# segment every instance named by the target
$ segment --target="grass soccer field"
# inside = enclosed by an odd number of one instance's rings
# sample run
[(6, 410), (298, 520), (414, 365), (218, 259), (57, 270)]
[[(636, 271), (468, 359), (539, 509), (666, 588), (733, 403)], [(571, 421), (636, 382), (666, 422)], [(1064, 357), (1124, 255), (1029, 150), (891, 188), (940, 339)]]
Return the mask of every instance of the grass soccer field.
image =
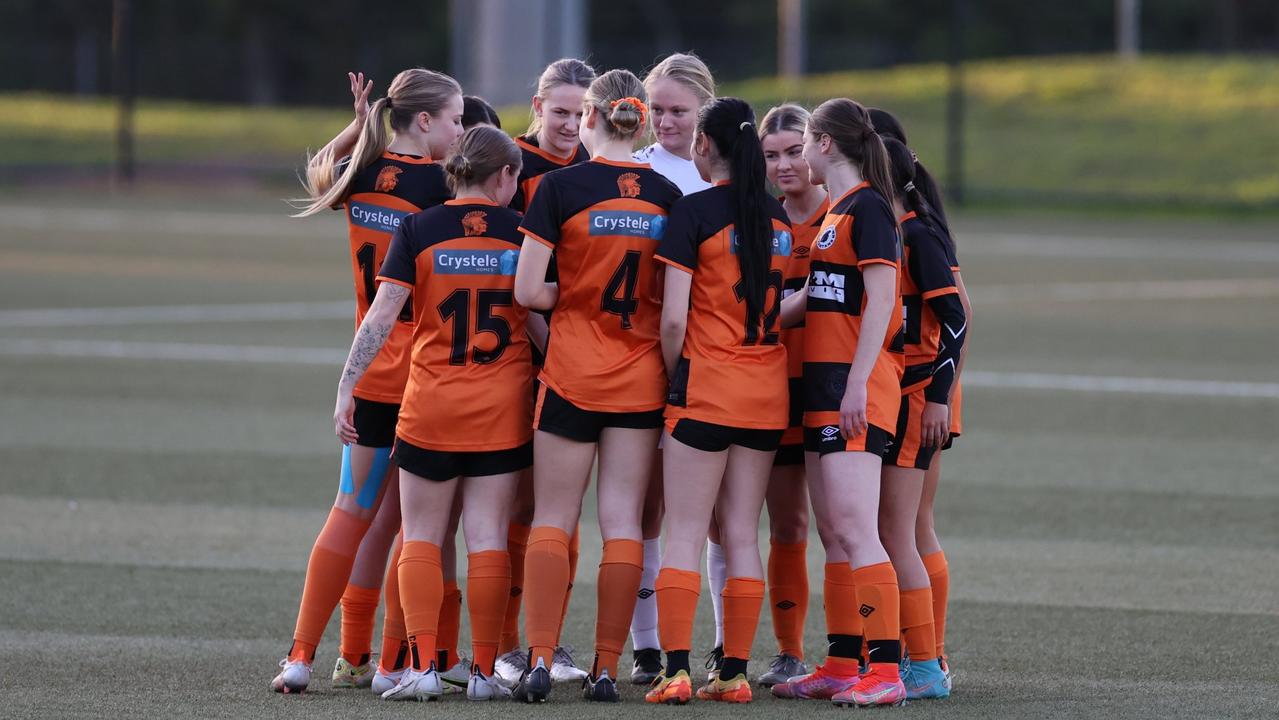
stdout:
[[(479, 705), (454, 697), (429, 705), (383, 703), (364, 692), (329, 690), (327, 677), (336, 653), (336, 617), (318, 655), (313, 688), (300, 698), (274, 695), (267, 686), (290, 639), (307, 554), (335, 490), (339, 450), (330, 422), (336, 379), (352, 333), (350, 276), (340, 216), (291, 221), (273, 201), (43, 197), (18, 193), (0, 208), (0, 717), (641, 717), (768, 717), (845, 712), (821, 703), (791, 704), (765, 696), (746, 707), (649, 708), (630, 686), (619, 707), (586, 707), (573, 687), (560, 687), (547, 706)], [(914, 718), (1065, 717), (1275, 717), (1279, 700), (1279, 478), (1279, 341), (1279, 223), (1079, 220), (1019, 216), (959, 219), (961, 258), (975, 306), (965, 392), (965, 435), (946, 456), (937, 520), (954, 575), (947, 645), (957, 680), (952, 699), (881, 712)], [(583, 555), (565, 637), (589, 663), (599, 542), (589, 502), (584, 518)], [(809, 556), (813, 589), (806, 646), (818, 660), (823, 654), (820, 545), (812, 537)], [(766, 611), (756, 639), (752, 672), (759, 672), (775, 648)], [(703, 596), (696, 651), (710, 650), (710, 611)]]

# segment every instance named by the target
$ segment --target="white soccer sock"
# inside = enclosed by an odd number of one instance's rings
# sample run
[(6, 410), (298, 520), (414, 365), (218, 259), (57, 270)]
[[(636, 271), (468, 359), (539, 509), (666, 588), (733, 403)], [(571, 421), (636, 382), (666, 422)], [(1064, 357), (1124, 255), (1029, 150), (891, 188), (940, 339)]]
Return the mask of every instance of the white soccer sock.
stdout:
[(724, 616), (722, 594), (726, 584), (727, 576), (726, 559), (721, 545), (714, 542), (708, 541), (708, 546), (706, 560), (708, 578), (710, 587), (715, 621), (716, 633), (715, 646), (722, 646), (724, 641)]
[(661, 649), (658, 632), (658, 615), (655, 585), (660, 568), (661, 558), (661, 548), (660, 537), (643, 540), (643, 569), (639, 592), (630, 628), (633, 650), (650, 649)]

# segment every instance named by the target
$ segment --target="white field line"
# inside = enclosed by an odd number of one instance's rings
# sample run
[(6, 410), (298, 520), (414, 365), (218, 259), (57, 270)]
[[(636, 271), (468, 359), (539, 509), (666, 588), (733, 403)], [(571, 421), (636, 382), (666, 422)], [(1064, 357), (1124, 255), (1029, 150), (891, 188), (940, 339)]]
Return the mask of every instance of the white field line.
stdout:
[[(346, 360), (347, 351), (337, 348), (231, 345), (44, 339), (0, 339), (0, 356), (122, 359), (339, 366)], [(1279, 383), (1200, 380), (1014, 372), (995, 372), (968, 370), (963, 375), (963, 385), (972, 388), (1043, 390), (1094, 393), (1119, 393), (1193, 397), (1279, 400)]]
[[(328, 320), (353, 318), (353, 301), (325, 301), (319, 302), (190, 305), (0, 310), (0, 328), (55, 327), (217, 322), (247, 322), (291, 320)], [(1255, 278), (1251, 279), (1217, 279), (1165, 281), (1111, 281), (1068, 283), (989, 285), (974, 288), (973, 293), (978, 302), (991, 303), (1039, 301), (1074, 302), (1109, 300), (1203, 300), (1279, 296), (1279, 278)]]
[(1105, 393), (1116, 393), (1221, 398), (1225, 397), (1234, 398), (1279, 400), (1279, 383), (1173, 379), (1145, 377), (1126, 377), (1017, 372), (993, 372), (969, 370), (962, 374), (962, 383), (966, 387)]
[(281, 201), (279, 213), (226, 213), (164, 210), (150, 211), (141, 208), (129, 209), (50, 208), (44, 207), (0, 206), (0, 227), (43, 232), (107, 233), (202, 235), (237, 237), (303, 237), (314, 234), (317, 228), (315, 219), (300, 219), (287, 217), (293, 211)]
[(996, 232), (974, 232), (961, 235), (958, 242), (961, 260), (966, 253), (985, 255), (1012, 255), (1071, 258), (1100, 258), (1154, 260), (1201, 260), (1214, 263), (1265, 262), (1279, 262), (1279, 244), (1224, 239), (1220, 237), (1155, 239), (1136, 237), (1089, 237)]
[(975, 301), (983, 303), (1070, 302), (1125, 300), (1203, 300), (1269, 297), (1279, 296), (1279, 278), (1254, 278), (1250, 279), (1216, 279), (1149, 281), (1107, 281), (975, 286), (971, 290)]
[(355, 309), (353, 300), (345, 301), (281, 303), (146, 306), (96, 308), (61, 308), (0, 311), (0, 328), (87, 326), (214, 322), (249, 322), (260, 321), (353, 319)]

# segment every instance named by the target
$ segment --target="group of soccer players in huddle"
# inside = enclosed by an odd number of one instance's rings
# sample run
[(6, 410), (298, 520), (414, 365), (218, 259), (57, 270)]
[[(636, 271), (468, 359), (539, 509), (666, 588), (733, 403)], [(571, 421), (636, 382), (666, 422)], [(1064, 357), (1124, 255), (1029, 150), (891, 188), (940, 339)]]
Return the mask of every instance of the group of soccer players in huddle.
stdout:
[[(633, 640), (631, 683), (650, 685), (649, 703), (751, 702), (748, 660), (767, 591), (779, 651), (757, 683), (781, 698), (828, 699), (839, 705), (901, 705), (906, 699), (947, 697), (952, 687), (943, 642), (949, 579), (932, 523), (941, 451), (959, 431), (959, 381), (969, 306), (938, 191), (893, 116), (840, 97), (808, 110), (786, 103), (758, 118), (745, 100), (716, 96), (712, 75), (700, 58), (677, 53), (656, 64), (642, 81), (626, 69), (597, 73), (579, 59), (556, 60), (539, 76), (528, 133), (511, 140), (492, 109), (444, 74), (421, 69), (402, 71), (370, 106), (371, 80), (350, 76), (356, 118), (308, 163), (302, 216), (339, 208), (346, 212), (359, 325), (339, 383), (334, 422), (344, 446), (338, 496), (311, 553), (292, 644), (272, 687), (288, 694), (306, 690), (323, 630), (339, 603), (343, 628), (333, 687), (370, 687), (386, 700), (431, 699), (453, 691), (475, 700), (545, 701), (556, 681), (577, 680), (589, 701), (617, 701), (623, 645)], [(603, 550), (598, 571), (594, 657), (587, 672), (559, 640), (577, 570), (579, 513), (594, 470)], [(810, 671), (802, 643), (809, 596), (806, 556), (810, 502), (823, 550), (827, 658)], [(706, 684), (695, 689), (690, 661), (704, 550), (717, 631)], [(472, 643), (469, 659), (457, 650), (461, 609), (454, 540), (460, 522), (468, 553), (465, 585)], [(772, 543), (765, 568), (758, 548), (758, 522), (767, 505)], [(385, 587), (381, 655), (372, 663), (374, 615)]]

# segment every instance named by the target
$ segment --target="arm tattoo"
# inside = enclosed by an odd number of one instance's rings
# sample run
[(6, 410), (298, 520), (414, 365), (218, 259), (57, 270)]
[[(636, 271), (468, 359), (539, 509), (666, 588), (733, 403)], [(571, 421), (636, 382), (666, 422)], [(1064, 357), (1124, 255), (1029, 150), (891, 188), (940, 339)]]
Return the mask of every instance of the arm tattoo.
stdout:
[[(358, 382), (375, 358), (389, 336), (396, 322), (395, 317), (404, 299), (410, 292), (407, 288), (391, 283), (384, 283), (380, 288), (373, 304), (357, 332), (344, 368), (341, 381), (353, 385)], [(383, 312), (384, 307), (390, 312)]]

